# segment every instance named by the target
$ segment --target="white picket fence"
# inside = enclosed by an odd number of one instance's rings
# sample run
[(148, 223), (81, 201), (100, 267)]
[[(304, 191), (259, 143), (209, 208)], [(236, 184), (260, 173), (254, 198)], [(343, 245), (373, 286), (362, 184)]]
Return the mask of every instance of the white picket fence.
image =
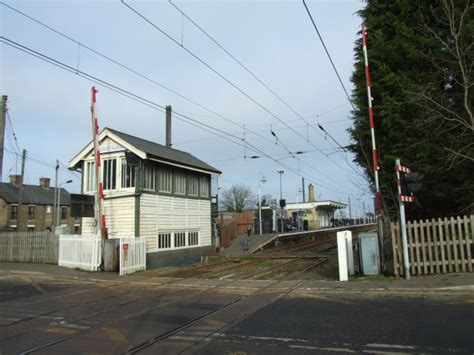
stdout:
[(102, 249), (102, 243), (100, 237), (93, 235), (61, 235), (59, 239), (59, 256), (58, 265), (70, 268), (77, 268), (90, 271), (98, 271), (101, 263)]
[(125, 237), (121, 237), (120, 240), (119, 258), (120, 260), (120, 275), (123, 275), (133, 273), (137, 271), (146, 270), (146, 243), (145, 238)]

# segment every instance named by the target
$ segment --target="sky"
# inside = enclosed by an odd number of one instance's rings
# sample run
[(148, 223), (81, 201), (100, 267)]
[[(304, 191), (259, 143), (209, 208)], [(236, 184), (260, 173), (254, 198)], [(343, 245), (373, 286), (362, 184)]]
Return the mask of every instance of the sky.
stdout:
[[(173, 111), (172, 147), (189, 152), (222, 171), (219, 181), (220, 193), (234, 184), (244, 184), (257, 194), (260, 176), (264, 175), (266, 182), (261, 184), (262, 194), (280, 198), (280, 183), (278, 169), (282, 169), (282, 196), (289, 202), (301, 201), (302, 175), (306, 183), (315, 185), (316, 199), (347, 203), (350, 196), (354, 216), (363, 212), (361, 207), (372, 208), (373, 197), (350, 153), (344, 152), (317, 127), (318, 122), (342, 147), (350, 143), (347, 131), (351, 124), (351, 107), (301, 1), (177, 1), (173, 3), (255, 75), (258, 81), (212, 41), (168, 1), (126, 1), (130, 6), (168, 34), (175, 42), (140, 17), (120, 1), (4, 1), (10, 6), (68, 36), (63, 37), (0, 3), (0, 36), (161, 106), (172, 105)], [(67, 169), (68, 163), (91, 139), (90, 112), (90, 91), (93, 84), (98, 88), (97, 107), (100, 127), (110, 127), (163, 145), (165, 141), (165, 115), (162, 109), (135, 101), (112, 90), (102, 83), (97, 83), (48, 63), (4, 43), (0, 43), (0, 83), (2, 95), (8, 95), (8, 117), (6, 126), (3, 182), (12, 174), (20, 172), (20, 151), (26, 148), (25, 183), (37, 184), (40, 176), (54, 177), (56, 158), (61, 162), (59, 182), (74, 181), (64, 186), (71, 192), (80, 192), (80, 174)], [(364, 6), (364, 1), (306, 1), (347, 90), (351, 91), (350, 77), (353, 70), (354, 44), (362, 23), (356, 12)], [(92, 49), (135, 71), (138, 75), (103, 58), (85, 47)]]

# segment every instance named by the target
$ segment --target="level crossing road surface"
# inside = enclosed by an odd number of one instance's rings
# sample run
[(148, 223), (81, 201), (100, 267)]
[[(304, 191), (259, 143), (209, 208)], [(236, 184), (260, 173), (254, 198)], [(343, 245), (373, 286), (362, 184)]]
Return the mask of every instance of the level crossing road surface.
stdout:
[(163, 277), (150, 277), (145, 273), (124, 277), (113, 275), (64, 270), (55, 266), (0, 264), (0, 354), (29, 353), (133, 353), (151, 354), (162, 353), (238, 354), (343, 353), (472, 353), (474, 349), (472, 334), (472, 320), (474, 316), (474, 281), (472, 276), (457, 275), (441, 278), (375, 283), (351, 282), (277, 281), (210, 280)]

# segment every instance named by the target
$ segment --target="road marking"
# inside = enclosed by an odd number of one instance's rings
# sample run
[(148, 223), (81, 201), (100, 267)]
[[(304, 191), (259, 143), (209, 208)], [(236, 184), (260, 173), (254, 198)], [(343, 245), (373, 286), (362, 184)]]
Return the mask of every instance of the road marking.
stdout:
[(131, 345), (131, 344), (125, 336), (118, 330), (114, 328), (104, 327), (100, 328), (105, 332), (105, 334), (115, 342), (120, 343)]
[(401, 352), (389, 352), (385, 350), (375, 351), (377, 350), (362, 350), (362, 352), (367, 353), (373, 354), (390, 355), (408, 355), (411, 353)]
[(78, 329), (74, 329), (57, 327), (53, 327), (46, 330), (48, 331), (48, 332), (64, 334), (65, 335), (70, 335), (79, 332), (79, 330)]
[(271, 337), (265, 337), (251, 336), (246, 337), (249, 339), (264, 340), (288, 342), (307, 342), (307, 340), (297, 339), (293, 338), (289, 338)]
[(310, 346), (296, 345), (291, 345), (288, 347), (293, 348), (309, 350), (314, 350), (323, 351), (334, 352), (353, 353), (357, 352), (348, 348), (325, 347)]
[(74, 329), (81, 330), (85, 330), (91, 328), (88, 326), (83, 326), (78, 324), (68, 323), (65, 321), (61, 321), (58, 323), (59, 322), (54, 322), (50, 323), (50, 325), (57, 326), (64, 328)]
[(35, 288), (39, 293), (43, 294), (47, 294), (48, 292), (46, 291), (40, 286), (36, 283), (30, 278), (26, 276), (22, 276), (19, 278), (28, 283), (32, 285), (31, 286)]
[(406, 345), (392, 344), (382, 344), (374, 343), (370, 343), (365, 345), (366, 347), (385, 348), (390, 348), (403, 349), (414, 350), (415, 348), (415, 346)]

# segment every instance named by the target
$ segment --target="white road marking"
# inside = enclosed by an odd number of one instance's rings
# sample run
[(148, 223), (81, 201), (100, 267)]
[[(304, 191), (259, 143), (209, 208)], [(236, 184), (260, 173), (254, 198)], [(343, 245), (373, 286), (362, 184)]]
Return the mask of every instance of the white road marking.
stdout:
[(307, 343), (307, 340), (298, 339), (290, 338), (269, 337), (267, 337), (249, 336), (245, 338), (247, 338), (249, 339), (264, 340), (288, 342), (303, 342)]
[(293, 348), (304, 349), (309, 350), (313, 350), (334, 352), (353, 353), (357, 352), (348, 348), (325, 347), (310, 346), (296, 345), (291, 345), (288, 347)]
[(381, 351), (373, 350), (362, 350), (363, 353), (387, 355), (408, 355), (411, 353), (401, 352), (389, 352), (385, 350), (379, 350)]
[(390, 344), (385, 344), (371, 343), (364, 346), (368, 347), (383, 348), (388, 348), (403, 349), (414, 350), (415, 348), (415, 346), (408, 345)]

